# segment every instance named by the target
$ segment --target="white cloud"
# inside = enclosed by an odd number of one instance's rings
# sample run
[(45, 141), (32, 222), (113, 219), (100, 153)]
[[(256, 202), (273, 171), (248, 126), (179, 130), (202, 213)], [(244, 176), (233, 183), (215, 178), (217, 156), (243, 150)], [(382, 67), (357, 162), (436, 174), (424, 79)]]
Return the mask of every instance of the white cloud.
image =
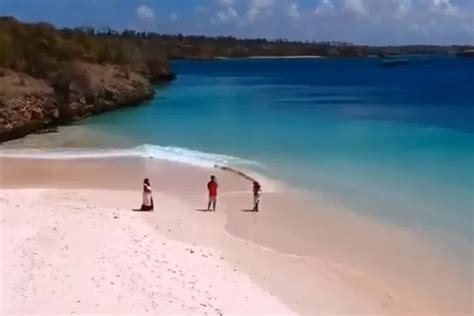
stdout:
[(270, 10), (274, 3), (274, 0), (250, 0), (249, 7), (246, 15), (249, 21), (254, 21), (260, 15), (264, 15), (262, 14), (268, 15), (270, 14)]
[(366, 8), (363, 0), (345, 0), (344, 3), (344, 8), (345, 8), (349, 11), (353, 12), (357, 14), (364, 15), (367, 13), (367, 9)]
[(228, 7), (227, 11), (230, 17), (234, 18), (238, 17), (238, 15), (236, 11), (231, 7)]
[(228, 21), (228, 17), (225, 11), (218, 11), (217, 14), (218, 18), (222, 21), (226, 22)]
[(214, 2), (214, 6), (206, 6), (207, 10), (202, 15), (202, 19), (216, 25), (212, 32), (231, 34), (239, 36), (284, 37), (299, 39), (330, 40), (342, 40), (360, 43), (393, 44), (416, 43), (474, 43), (474, 0), (287, 0), (205, 0)]
[(151, 23), (155, 22), (155, 16), (154, 11), (149, 7), (144, 5), (137, 7), (136, 15), (139, 20), (147, 23)]
[(395, 18), (400, 19), (406, 17), (409, 12), (412, 8), (413, 5), (411, 0), (397, 0), (396, 2), (397, 6), (394, 16)]
[(230, 6), (234, 4), (234, 0), (217, 0), (221, 5), (226, 6)]
[(289, 16), (295, 19), (299, 18), (301, 15), (299, 11), (298, 3), (295, 2), (290, 5), (288, 13)]
[(230, 6), (225, 9), (226, 10), (221, 10), (217, 12), (217, 16), (221, 21), (226, 22), (234, 21), (238, 20), (238, 14), (233, 7)]
[(261, 12), (256, 8), (249, 8), (249, 11), (248, 9), (246, 16), (247, 14), (247, 18), (251, 21), (254, 21), (259, 14)]
[(320, 15), (329, 13), (334, 11), (335, 9), (335, 7), (331, 0), (323, 0), (317, 7), (315, 11), (315, 14)]
[(450, 0), (432, 0), (432, 2), (431, 11), (435, 13), (440, 13), (449, 16), (455, 16), (459, 13), (458, 12), (457, 8), (452, 4)]

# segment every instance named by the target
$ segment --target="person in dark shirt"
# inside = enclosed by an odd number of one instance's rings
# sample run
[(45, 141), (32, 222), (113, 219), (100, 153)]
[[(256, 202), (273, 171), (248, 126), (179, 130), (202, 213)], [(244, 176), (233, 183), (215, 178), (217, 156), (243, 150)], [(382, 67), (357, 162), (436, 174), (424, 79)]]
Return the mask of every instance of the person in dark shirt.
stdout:
[(258, 212), (259, 210), (260, 197), (261, 193), (261, 188), (260, 184), (256, 181), (253, 181), (253, 196), (254, 206), (253, 211)]

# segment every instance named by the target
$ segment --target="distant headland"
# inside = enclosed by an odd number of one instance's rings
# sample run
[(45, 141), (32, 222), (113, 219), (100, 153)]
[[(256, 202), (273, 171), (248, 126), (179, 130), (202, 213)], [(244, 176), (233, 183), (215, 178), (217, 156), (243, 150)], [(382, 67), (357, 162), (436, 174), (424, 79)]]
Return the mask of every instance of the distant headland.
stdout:
[(67, 28), (59, 29), (48, 23), (23, 23), (12, 17), (0, 17), (0, 142), (9, 140), (71, 122), (98, 113), (137, 104), (154, 96), (152, 83), (173, 80), (176, 76), (171, 70), (169, 60), (178, 59), (205, 59), (216, 60), (230, 58), (333, 58), (387, 56), (413, 54), (446, 54), (462, 56), (470, 56), (474, 46), (463, 45), (453, 46), (419, 45), (397, 46), (377, 46), (357, 45), (345, 42), (305, 42), (259, 39), (239, 39), (232, 37), (217, 37), (170, 35), (130, 30), (117, 31), (107, 28), (97, 30), (91, 27)]
[(98, 113), (137, 104), (154, 96), (153, 82), (173, 80), (176, 75), (171, 72), (167, 58), (160, 46), (147, 40), (122, 36), (110, 36), (88, 32), (81, 29), (55, 29), (52, 25), (45, 23), (28, 24), (20, 22), (13, 18), (5, 17), (0, 19), (0, 142), (22, 137), (28, 134), (71, 122)]

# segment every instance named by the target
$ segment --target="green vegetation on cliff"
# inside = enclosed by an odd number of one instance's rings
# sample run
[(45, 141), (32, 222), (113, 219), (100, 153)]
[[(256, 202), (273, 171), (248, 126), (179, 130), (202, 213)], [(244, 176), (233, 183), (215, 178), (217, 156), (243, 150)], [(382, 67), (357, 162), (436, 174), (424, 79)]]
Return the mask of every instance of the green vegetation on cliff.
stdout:
[(109, 111), (122, 107), (137, 104), (153, 97), (154, 91), (150, 81), (172, 79), (173, 75), (169, 69), (168, 63), (161, 50), (145, 40), (109, 37), (101, 37), (84, 30), (56, 30), (52, 25), (45, 23), (30, 24), (22, 23), (12, 18), (0, 18), (0, 142), (20, 137), (47, 127), (70, 123), (93, 114)]
[(144, 39), (108, 36), (99, 36), (89, 29), (71, 29), (56, 30), (53, 25), (46, 23), (22, 23), (13, 18), (3, 17), (0, 21), (0, 67), (7, 68), (28, 74), (34, 77), (51, 81), (60, 71), (64, 70), (64, 65), (71, 62), (78, 62), (108, 64), (114, 64), (129, 67), (131, 71), (135, 71), (150, 79), (165, 79), (170, 75), (168, 61), (162, 48)]
[(221, 37), (169, 35), (150, 32), (139, 32), (132, 30), (124, 30), (120, 32), (106, 28), (99, 30), (89, 27), (55, 29), (53, 25), (46, 23), (22, 23), (11, 17), (0, 17), (0, 66), (15, 69), (36, 76), (42, 77), (49, 74), (59, 67), (62, 62), (77, 61), (92, 63), (125, 65), (153, 79), (166, 79), (170, 75), (168, 59), (194, 59), (223, 57), (286, 56), (311, 55), (333, 57), (360, 57), (372, 55), (411, 54), (455, 54), (473, 47), (465, 46), (410, 45), (404, 46), (378, 46), (356, 45), (345, 42), (307, 42), (289, 41), (285, 39), (272, 40), (262, 39), (239, 39), (232, 37)]

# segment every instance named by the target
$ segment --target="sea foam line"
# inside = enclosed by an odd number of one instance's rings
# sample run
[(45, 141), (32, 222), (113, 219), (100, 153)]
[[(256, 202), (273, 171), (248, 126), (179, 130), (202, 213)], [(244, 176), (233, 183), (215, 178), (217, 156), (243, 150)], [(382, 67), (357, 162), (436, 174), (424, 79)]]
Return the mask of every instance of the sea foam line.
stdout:
[(0, 158), (35, 159), (67, 160), (76, 159), (95, 159), (118, 158), (146, 158), (163, 160), (188, 164), (203, 167), (211, 168), (231, 165), (246, 166), (261, 166), (259, 163), (227, 155), (207, 153), (185, 148), (145, 144), (132, 148), (34, 148), (23, 148), (19, 149), (15, 148), (4, 148), (0, 149)]

